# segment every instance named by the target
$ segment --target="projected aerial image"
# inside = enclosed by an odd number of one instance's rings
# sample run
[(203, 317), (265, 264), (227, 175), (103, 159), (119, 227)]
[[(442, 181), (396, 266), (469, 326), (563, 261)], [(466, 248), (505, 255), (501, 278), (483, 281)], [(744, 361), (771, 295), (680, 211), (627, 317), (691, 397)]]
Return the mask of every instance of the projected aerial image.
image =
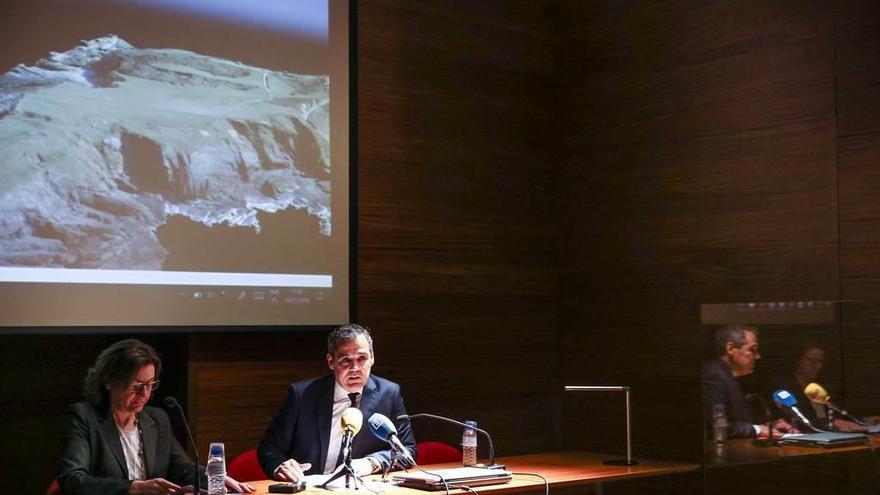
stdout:
[(259, 236), (267, 213), (297, 212), (297, 238), (328, 237), (331, 233), (328, 76), (297, 74), (262, 68), (186, 50), (135, 46), (118, 36), (110, 34), (80, 43), (63, 52), (53, 52), (32, 64), (22, 63), (0, 77), (0, 264), (7, 266), (138, 269), (186, 268), (186, 252), (175, 253), (174, 248), (185, 249), (187, 236), (201, 236), (215, 228), (226, 229), (225, 238)]
[(4, 3), (0, 23), (0, 210), (0, 326), (135, 325), (313, 325), (346, 321), (348, 307), (349, 249), (349, 51), (348, 0), (31, 0)]

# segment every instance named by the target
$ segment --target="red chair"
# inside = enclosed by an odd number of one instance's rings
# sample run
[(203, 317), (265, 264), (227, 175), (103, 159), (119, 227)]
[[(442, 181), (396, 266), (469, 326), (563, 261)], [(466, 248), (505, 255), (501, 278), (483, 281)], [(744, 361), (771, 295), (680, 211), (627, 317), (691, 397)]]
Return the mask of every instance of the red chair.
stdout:
[(57, 480), (53, 480), (47, 489), (45, 493), (45, 495), (61, 495), (61, 490)]
[(442, 442), (432, 441), (422, 441), (417, 444), (417, 449), (416, 462), (420, 465), (424, 465), (440, 463), (455, 462), (462, 463), (462, 452), (454, 446)]
[(234, 479), (241, 482), (264, 480), (268, 478), (267, 477), (260, 466), (257, 457), (257, 453), (256, 449), (251, 449), (240, 454), (227, 464), (227, 474)]

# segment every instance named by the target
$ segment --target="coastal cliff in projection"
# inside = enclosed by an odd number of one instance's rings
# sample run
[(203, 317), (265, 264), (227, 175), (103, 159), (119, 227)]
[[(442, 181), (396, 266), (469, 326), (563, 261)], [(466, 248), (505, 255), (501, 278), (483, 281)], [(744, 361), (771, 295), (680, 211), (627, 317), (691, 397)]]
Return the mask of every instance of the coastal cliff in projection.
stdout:
[(204, 227), (245, 228), (259, 235), (263, 215), (295, 209), (315, 219), (313, 232), (291, 232), (291, 236), (327, 238), (331, 235), (329, 119), (329, 77), (268, 70), (184, 50), (136, 48), (118, 37), (111, 35), (84, 42), (66, 52), (50, 54), (33, 65), (20, 64), (0, 77), (0, 266), (136, 269), (162, 269), (168, 253), (157, 231), (174, 219), (185, 219)]

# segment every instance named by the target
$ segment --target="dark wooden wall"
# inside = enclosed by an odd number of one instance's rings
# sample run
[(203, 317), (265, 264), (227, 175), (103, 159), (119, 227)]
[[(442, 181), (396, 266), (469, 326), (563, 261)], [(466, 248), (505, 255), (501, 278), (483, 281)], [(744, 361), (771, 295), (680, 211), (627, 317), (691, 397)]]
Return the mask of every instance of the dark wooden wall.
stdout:
[[(836, 37), (836, 64), (837, 158), (839, 173), (840, 211), (840, 249), (841, 297), (848, 299), (880, 299), (880, 189), (880, 3), (869, 0), (848, 0), (835, 3)], [(876, 381), (880, 351), (880, 309), (876, 305), (852, 304), (843, 316), (844, 327), (844, 377), (848, 385), (845, 399), (850, 410), (873, 414), (880, 413), (880, 396), (877, 392)]]
[[(701, 450), (699, 366), (702, 358), (698, 305), (713, 302), (833, 299), (839, 296), (833, 26), (828, 2), (679, 2), (654, 3), (561, 2), (558, 41), (562, 130), (561, 193), (562, 198), (560, 320), (567, 380), (633, 385), (635, 441), (642, 453), (690, 458)], [(591, 443), (620, 445), (621, 418), (590, 412)]]
[[(427, 411), (476, 420), (492, 431), (501, 454), (572, 447), (623, 453), (623, 401), (617, 396), (563, 396), (562, 383), (633, 385), (636, 454), (698, 461), (701, 452), (699, 307), (700, 303), (878, 297), (880, 227), (874, 143), (879, 140), (877, 4), (873, 1), (587, 2), (361, 0), (358, 4), (358, 320), (375, 329), (377, 361), (374, 372), (402, 383), (410, 412)], [(323, 372), (323, 334), (241, 332), (170, 337), (157, 343), (172, 355), (183, 383), (170, 389), (187, 400), (202, 453), (211, 440), (224, 440), (231, 455), (253, 447), (283, 396), (286, 382)], [(4, 337), (2, 466), (26, 454), (21, 469), (0, 470), (0, 482), (39, 493), (53, 474), (61, 435), (57, 410), (76, 398), (81, 376), (107, 337)], [(458, 429), (417, 422), (417, 435), (456, 442)], [(844, 374), (869, 373), (874, 359), (865, 351)], [(871, 342), (859, 333), (853, 343)]]
[(63, 430), (61, 414), (65, 407), (79, 397), (85, 372), (106, 343), (103, 338), (97, 336), (74, 338), (55, 336), (3, 336), (0, 342), (0, 420), (0, 461), (4, 467), (0, 472), (0, 482), (21, 487), (24, 493), (43, 493), (56, 472), (57, 461), (60, 453)]
[[(635, 446), (643, 454), (689, 458), (701, 449), (699, 366), (702, 355), (698, 311), (700, 303), (877, 298), (880, 202), (877, 198), (880, 101), (880, 9), (874, 1), (802, 2), (564, 2), (559, 2), (556, 44), (561, 106), (560, 204), (562, 209), (560, 235), (560, 326), (566, 382), (623, 383), (634, 386)], [(848, 399), (867, 410), (878, 405), (873, 381), (879, 349), (876, 311), (869, 306), (849, 309), (841, 339)], [(622, 419), (602, 414), (608, 404), (597, 405), (566, 399), (565, 417), (572, 422), (587, 415), (579, 437), (598, 447), (618, 445)], [(710, 493), (726, 484), (724, 476), (706, 479)], [(793, 469), (793, 476), (803, 478), (804, 466)]]
[[(402, 382), (410, 411), (434, 411), (454, 417), (475, 419), (495, 433), (497, 446), (507, 452), (520, 452), (551, 441), (540, 437), (541, 426), (528, 421), (529, 415), (544, 416), (540, 406), (558, 393), (556, 214), (555, 164), (552, 151), (554, 102), (546, 88), (553, 76), (548, 38), (551, 26), (543, 2), (526, 1), (500, 2), (379, 0), (359, 3), (359, 162), (358, 319), (375, 328), (382, 347), (377, 351), (386, 364), (380, 371)], [(414, 426), (425, 437), (451, 431), (448, 441), (459, 442), (460, 430), (423, 422)]]

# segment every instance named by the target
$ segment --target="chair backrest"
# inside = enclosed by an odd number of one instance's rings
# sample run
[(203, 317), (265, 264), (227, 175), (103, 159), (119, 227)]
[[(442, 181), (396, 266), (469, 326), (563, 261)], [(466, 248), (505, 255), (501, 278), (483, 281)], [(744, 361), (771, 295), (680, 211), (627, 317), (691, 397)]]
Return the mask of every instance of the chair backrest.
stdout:
[(417, 449), (416, 462), (420, 465), (424, 465), (449, 462), (462, 462), (462, 452), (454, 446), (442, 442), (432, 441), (422, 441), (417, 444)]
[(261, 467), (257, 458), (257, 453), (256, 449), (251, 449), (240, 454), (227, 464), (227, 474), (236, 480), (242, 482), (263, 480), (267, 478)]
[(48, 487), (45, 493), (45, 495), (61, 495), (61, 491), (60, 486), (57, 480), (53, 480)]

